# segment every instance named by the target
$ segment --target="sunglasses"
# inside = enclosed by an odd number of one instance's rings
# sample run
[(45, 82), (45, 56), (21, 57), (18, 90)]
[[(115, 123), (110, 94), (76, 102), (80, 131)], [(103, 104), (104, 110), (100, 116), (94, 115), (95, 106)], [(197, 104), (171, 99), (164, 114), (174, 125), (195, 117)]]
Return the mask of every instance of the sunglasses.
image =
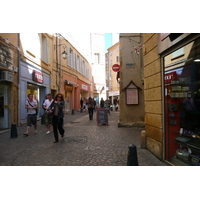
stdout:
[(61, 96), (57, 96), (57, 98), (63, 98)]

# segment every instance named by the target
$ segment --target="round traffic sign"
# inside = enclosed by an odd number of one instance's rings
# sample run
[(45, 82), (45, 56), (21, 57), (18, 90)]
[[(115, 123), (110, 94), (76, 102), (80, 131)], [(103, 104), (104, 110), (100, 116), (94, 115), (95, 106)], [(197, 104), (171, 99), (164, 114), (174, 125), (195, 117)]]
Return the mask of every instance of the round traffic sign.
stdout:
[(112, 69), (114, 72), (118, 72), (120, 69), (120, 65), (116, 64), (115, 63), (112, 67)]

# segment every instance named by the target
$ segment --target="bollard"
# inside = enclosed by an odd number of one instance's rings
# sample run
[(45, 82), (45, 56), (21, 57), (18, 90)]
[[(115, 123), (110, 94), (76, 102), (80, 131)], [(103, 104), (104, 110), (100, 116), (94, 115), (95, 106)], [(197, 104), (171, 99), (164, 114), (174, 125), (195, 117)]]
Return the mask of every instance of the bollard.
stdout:
[(141, 132), (141, 147), (142, 149), (146, 149), (146, 131), (144, 130), (142, 131)]
[(10, 138), (17, 138), (18, 137), (16, 124), (11, 124), (11, 133)]
[(74, 109), (72, 109), (72, 115), (74, 115)]
[(127, 159), (127, 166), (138, 166), (137, 150), (136, 146), (134, 144), (130, 144), (132, 145), (129, 145), (129, 149)]

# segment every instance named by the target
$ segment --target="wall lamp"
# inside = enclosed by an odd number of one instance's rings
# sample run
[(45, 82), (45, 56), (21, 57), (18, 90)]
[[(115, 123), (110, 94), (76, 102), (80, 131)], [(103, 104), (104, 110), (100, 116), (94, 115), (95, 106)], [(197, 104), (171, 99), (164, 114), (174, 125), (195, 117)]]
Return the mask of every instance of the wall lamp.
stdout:
[(66, 46), (66, 44), (60, 44), (58, 45), (54, 45), (54, 49), (55, 51), (56, 47), (61, 46), (63, 46), (64, 50), (62, 53), (62, 57), (63, 59), (67, 59), (67, 55), (68, 55), (65, 50)]

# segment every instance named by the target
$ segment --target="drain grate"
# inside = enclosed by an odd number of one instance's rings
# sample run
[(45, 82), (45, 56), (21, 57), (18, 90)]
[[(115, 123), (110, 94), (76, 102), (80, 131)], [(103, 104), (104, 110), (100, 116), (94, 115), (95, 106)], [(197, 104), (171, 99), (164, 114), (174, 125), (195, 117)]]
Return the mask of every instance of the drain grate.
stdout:
[(87, 137), (85, 136), (76, 136), (72, 137), (66, 137), (65, 140), (67, 143), (86, 143), (87, 141)]

